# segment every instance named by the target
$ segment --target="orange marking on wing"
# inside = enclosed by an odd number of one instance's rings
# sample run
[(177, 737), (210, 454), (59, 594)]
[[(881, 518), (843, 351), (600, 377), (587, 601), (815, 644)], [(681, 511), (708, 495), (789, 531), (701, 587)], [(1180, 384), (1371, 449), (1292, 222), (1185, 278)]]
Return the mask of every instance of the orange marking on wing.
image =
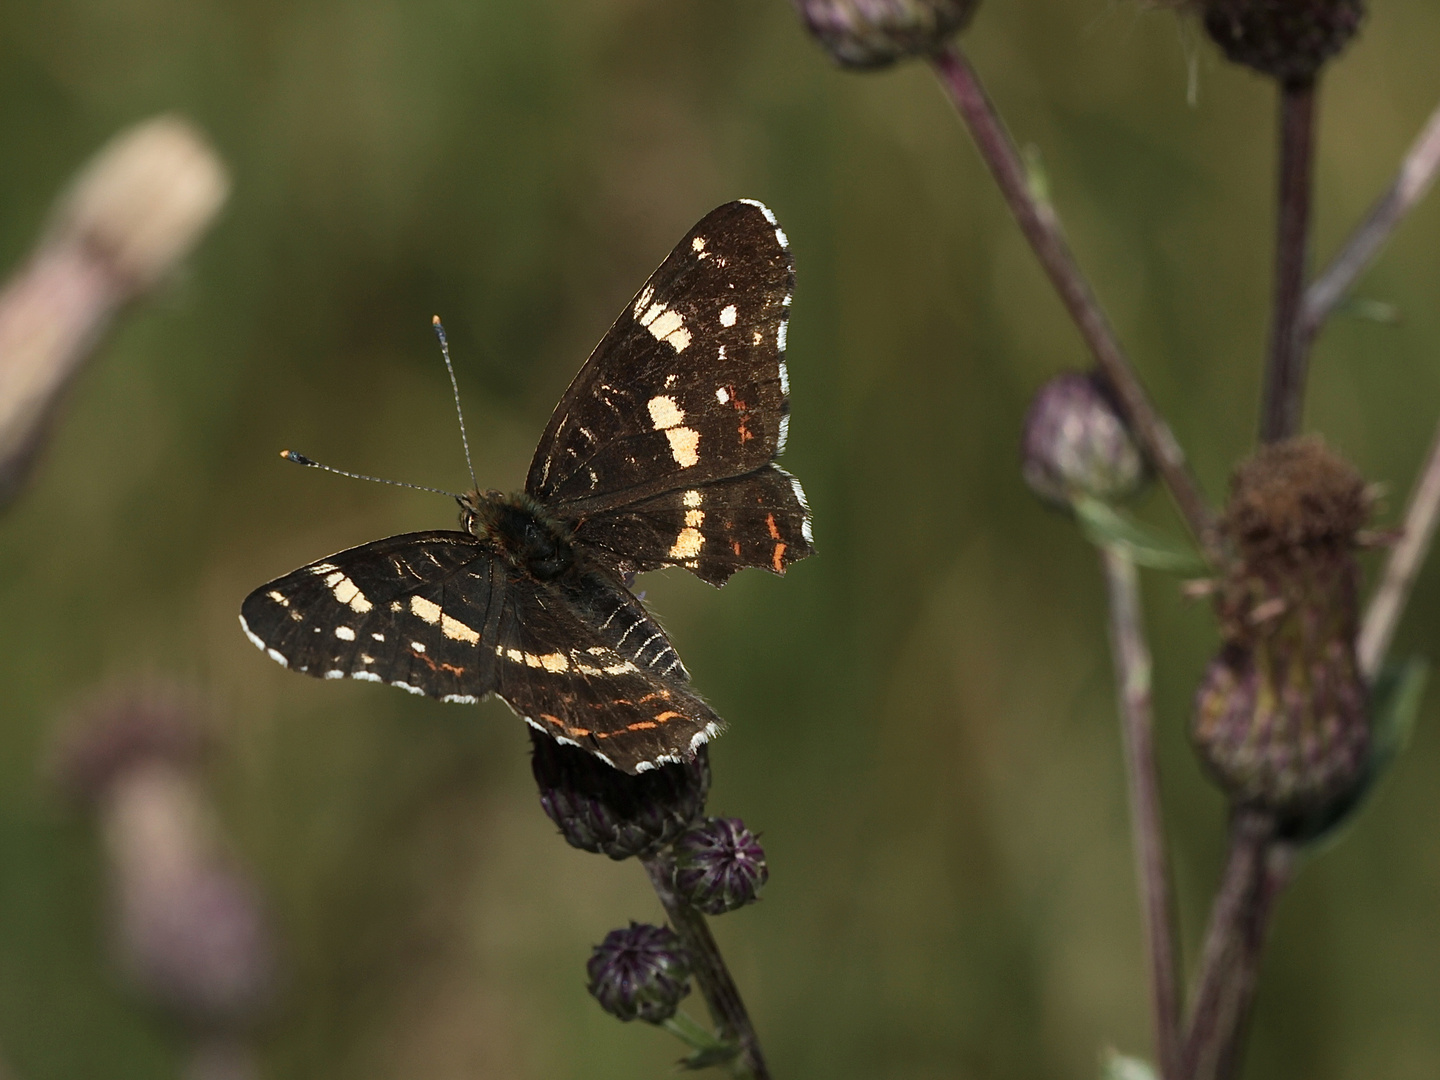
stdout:
[(770, 537), (777, 541), (781, 539), (781, 535), (776, 524), (773, 513), (767, 513), (767, 525)]
[(733, 549), (737, 558), (741, 556), (741, 545), (740, 541), (736, 540), (732, 542)]
[(737, 430), (741, 443), (749, 441), (755, 437), (749, 430), (744, 420), (742, 419)]
[(464, 674), (464, 668), (446, 663), (440, 663), (437, 669), (448, 671), (458, 676)]
[(782, 542), (776, 544), (773, 555), (772, 565), (776, 573), (783, 573), (782, 555), (788, 546)]
[(589, 730), (581, 728), (566, 728), (568, 733), (577, 737), (588, 737), (591, 733)]
[(683, 718), (683, 714), (672, 711), (667, 711), (658, 715), (654, 718), (656, 724), (661, 724), (673, 718)]
[(640, 721), (629, 724), (626, 730), (647, 730), (655, 728), (659, 725), (655, 723), (647, 721)]

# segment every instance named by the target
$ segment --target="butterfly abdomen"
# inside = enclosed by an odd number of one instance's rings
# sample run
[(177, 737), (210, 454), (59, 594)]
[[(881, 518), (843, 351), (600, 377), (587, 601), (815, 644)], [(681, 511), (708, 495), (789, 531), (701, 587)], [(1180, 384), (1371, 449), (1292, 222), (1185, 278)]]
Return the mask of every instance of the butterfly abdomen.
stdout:
[(509, 564), (543, 581), (554, 580), (574, 566), (572, 530), (568, 524), (545, 513), (536, 500), (523, 493), (508, 495), (493, 491), (484, 493), (472, 492), (462, 505), (461, 525), (478, 538), (490, 541)]

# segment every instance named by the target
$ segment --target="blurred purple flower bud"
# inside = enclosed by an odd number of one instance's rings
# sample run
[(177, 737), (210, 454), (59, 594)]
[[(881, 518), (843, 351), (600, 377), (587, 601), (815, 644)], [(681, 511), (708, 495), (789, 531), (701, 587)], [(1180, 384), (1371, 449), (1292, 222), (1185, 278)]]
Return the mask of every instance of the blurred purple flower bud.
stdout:
[(689, 830), (676, 843), (673, 849), (675, 890), (680, 897), (705, 914), (720, 915), (754, 902), (769, 876), (765, 856), (757, 837), (737, 818), (709, 818)]
[(798, 13), (809, 31), (840, 66), (863, 69), (883, 67), (903, 58), (931, 55), (942, 48), (950, 38), (966, 28), (973, 16), (980, 0), (793, 0)]
[(97, 810), (109, 864), (117, 961), (137, 990), (198, 1028), (235, 1030), (249, 1025), (270, 1001), (276, 979), (276, 950), (257, 889), (223, 853), (216, 824), (195, 771), (203, 738), (192, 714), (177, 695), (150, 692), (101, 704), (73, 726), (62, 744), (57, 771), (63, 786)]
[(589, 991), (607, 1012), (624, 1021), (640, 1019), (653, 1024), (660, 1024), (674, 1015), (679, 1003), (690, 991), (689, 963), (678, 937), (670, 928), (632, 922), (628, 928), (611, 931), (600, 946), (596, 946), (588, 963)]
[(1364, 0), (1195, 0), (1207, 32), (1232, 62), (1242, 64), (1285, 82), (1304, 82), (1314, 78), (1324, 63), (1343, 50), (1357, 32), (1365, 14)]
[(561, 745), (543, 733), (531, 730), (532, 766), (543, 809), (572, 846), (620, 860), (633, 856), (651, 854), (675, 840), (702, 813), (710, 782), (707, 747), (702, 746), (692, 761), (668, 765), (636, 775), (625, 774), (577, 748)]
[(1071, 371), (1052, 378), (1036, 394), (1025, 419), (1022, 443), (1022, 472), (1027, 483), (1042, 500), (1060, 507), (1069, 507), (1076, 497), (1087, 496), (1106, 502), (1117, 502), (1138, 493), (1149, 476), (1145, 461), (1113, 401), (1109, 387), (1097, 373)]

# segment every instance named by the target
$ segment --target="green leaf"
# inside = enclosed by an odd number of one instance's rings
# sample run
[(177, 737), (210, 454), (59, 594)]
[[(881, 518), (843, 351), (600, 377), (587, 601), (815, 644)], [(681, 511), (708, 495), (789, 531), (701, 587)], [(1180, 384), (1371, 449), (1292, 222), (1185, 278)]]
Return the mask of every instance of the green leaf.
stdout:
[(1428, 680), (1429, 662), (1425, 657), (1415, 656), (1402, 661), (1389, 663), (1376, 678), (1370, 690), (1371, 745), (1364, 772), (1350, 795), (1318, 817), (1290, 823), (1286, 830), (1287, 838), (1302, 845), (1307, 854), (1316, 854), (1333, 844), (1368, 801), (1375, 788), (1392, 767), (1408, 743)]
[(1162, 534), (1136, 521), (1132, 517), (1097, 499), (1079, 495), (1072, 504), (1078, 520), (1088, 539), (1098, 546), (1118, 546), (1137, 565), (1181, 575), (1194, 575), (1206, 573), (1208, 568), (1200, 554), (1184, 542)]
[(1153, 1066), (1143, 1059), (1122, 1055), (1110, 1049), (1102, 1063), (1101, 1080), (1157, 1080), (1157, 1075)]
[(1388, 325), (1395, 325), (1401, 323), (1401, 311), (1397, 305), (1382, 301), (1351, 296), (1344, 299), (1335, 307), (1336, 314)]
[(662, 1022), (664, 1028), (692, 1048), (694, 1052), (679, 1061), (681, 1070), (698, 1070), (721, 1065), (734, 1060), (740, 1051), (737, 1044), (720, 1039), (683, 1011), (677, 1011), (675, 1016)]
[(1026, 173), (1026, 185), (1029, 192), (1036, 202), (1047, 207), (1051, 204), (1049, 181), (1042, 154), (1038, 145), (1032, 143), (1024, 145), (1022, 156)]

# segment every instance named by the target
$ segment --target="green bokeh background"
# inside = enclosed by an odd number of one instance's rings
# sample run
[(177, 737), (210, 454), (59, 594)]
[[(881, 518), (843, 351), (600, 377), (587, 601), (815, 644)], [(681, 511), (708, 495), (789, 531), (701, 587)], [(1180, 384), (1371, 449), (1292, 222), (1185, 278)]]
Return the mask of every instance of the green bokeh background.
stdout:
[[(26, 1079), (175, 1076), (182, 1041), (126, 995), (105, 960), (100, 853), (92, 825), (64, 811), (39, 777), (57, 724), (78, 700), (138, 676), (175, 678), (204, 690), (221, 750), (213, 786), (227, 832), (270, 894), (292, 974), (262, 1051), (271, 1078), (627, 1078), (666, 1075), (680, 1047), (661, 1032), (609, 1020), (584, 993), (583, 959), (610, 927), (660, 915), (640, 870), (567, 849), (537, 807), (523, 728), (501, 704), (449, 708), (372, 685), (307, 681), (263, 659), (236, 626), (239, 599), (261, 581), (346, 545), (454, 520), (447, 501), (284, 466), (274, 452), (287, 445), (350, 469), (454, 488), (465, 472), (429, 316), (447, 318), (482, 484), (516, 488), (551, 406), (620, 306), (696, 218), (728, 198), (763, 198), (789, 231), (799, 273), (789, 341), (794, 418), (786, 462), (809, 491), (819, 554), (781, 580), (750, 571), (718, 593), (677, 571), (641, 583), (731, 733), (716, 745), (713, 807), (762, 829), (773, 872), (764, 902), (716, 923), (779, 1077), (1092, 1077), (1103, 1048), (1149, 1053), (1145, 982), (1097, 561), (1072, 526), (1037, 506), (1017, 477), (1018, 423), (1037, 384), (1086, 357), (929, 71), (918, 64), (864, 77), (834, 71), (780, 0), (304, 0), (61, 0), (0, 7), (0, 266), (24, 258), (58, 189), (121, 126), (172, 109), (204, 126), (234, 172), (233, 201), (182, 276), (121, 324), (78, 384), (26, 496), (0, 524), (0, 1054)], [(990, 1), (966, 43), (1019, 140), (1037, 145), (1080, 258), (1212, 495), (1253, 439), (1269, 285), (1273, 106), (1271, 86), (1223, 63), (1170, 13), (1112, 0)], [(1440, 1075), (1440, 746), (1433, 698), (1423, 706), (1412, 747), (1346, 841), (1305, 869), (1281, 905), (1259, 997), (1248, 1076), (1286, 1080)], [(1360, 291), (1403, 312), (1398, 326), (1340, 319), (1318, 344), (1307, 420), (1388, 491), (1393, 520), (1440, 414), (1440, 199), (1408, 220)], [(1440, 93), (1440, 9), (1428, 0), (1390, 0), (1323, 86), (1316, 251), (1328, 254), (1377, 193)], [(1147, 574), (1162, 761), (1187, 955), (1192, 959), (1223, 850), (1223, 803), (1200, 777), (1184, 737), (1190, 694), (1215, 638), (1206, 607), (1182, 601), (1174, 579)], [(1424, 573), (1398, 647), (1440, 657), (1440, 572)], [(1142, 512), (1175, 527), (1160, 493)]]

